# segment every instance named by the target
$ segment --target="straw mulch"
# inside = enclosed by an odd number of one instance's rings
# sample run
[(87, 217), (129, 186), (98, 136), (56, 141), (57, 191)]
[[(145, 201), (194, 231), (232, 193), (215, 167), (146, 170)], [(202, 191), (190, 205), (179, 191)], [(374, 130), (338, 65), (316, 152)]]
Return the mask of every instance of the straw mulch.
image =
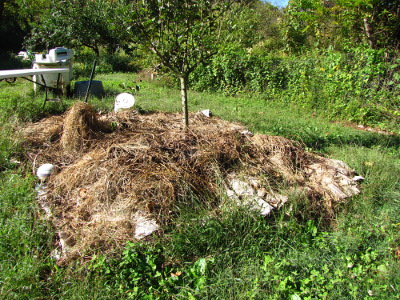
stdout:
[[(161, 226), (174, 220), (176, 204), (189, 195), (194, 195), (204, 201), (213, 201), (216, 208), (223, 192), (224, 179), (233, 174), (256, 177), (270, 193), (277, 192), (284, 186), (295, 186), (301, 189), (313, 199), (321, 199), (320, 206), (327, 215), (332, 214), (334, 202), (358, 193), (350, 178), (353, 174), (345, 165), (307, 152), (298, 144), (282, 137), (249, 134), (243, 126), (225, 121), (215, 117), (210, 118), (198, 113), (191, 113), (190, 118), (191, 124), (189, 130), (183, 127), (180, 114), (165, 113), (139, 114), (134, 111), (117, 114), (97, 115), (88, 104), (78, 103), (64, 116), (45, 119), (24, 129), (29, 155), (36, 167), (43, 163), (52, 163), (58, 167), (58, 173), (49, 180), (46, 197), (52, 212), (52, 221), (58, 232), (64, 248), (63, 257), (65, 261), (94, 248), (106, 250), (120, 246), (128, 240), (133, 240), (138, 218), (151, 218)], [(348, 179), (349, 186), (343, 186), (343, 177)]]

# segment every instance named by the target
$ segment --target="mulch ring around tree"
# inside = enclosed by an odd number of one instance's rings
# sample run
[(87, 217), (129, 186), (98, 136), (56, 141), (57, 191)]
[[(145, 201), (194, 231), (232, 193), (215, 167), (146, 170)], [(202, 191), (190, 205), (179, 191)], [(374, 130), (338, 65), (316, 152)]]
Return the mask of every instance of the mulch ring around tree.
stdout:
[(40, 191), (38, 199), (56, 229), (60, 264), (66, 263), (85, 254), (90, 249), (110, 250), (120, 247), (129, 241), (142, 239), (155, 231), (162, 235), (163, 226), (172, 223), (177, 214), (176, 207), (187, 197), (196, 197), (202, 201), (212, 202), (212, 206), (217, 209), (227, 201), (235, 205), (243, 205), (265, 216), (273, 210), (290, 203), (292, 193), (301, 193), (328, 219), (332, 217), (336, 203), (359, 193), (353, 171), (343, 162), (322, 157), (304, 150), (300, 144), (282, 137), (251, 133), (242, 125), (226, 121), (216, 117), (208, 117), (200, 113), (190, 113), (190, 128), (183, 127), (180, 114), (163, 112), (140, 114), (135, 111), (99, 115), (87, 103), (77, 103), (64, 115), (45, 119), (25, 127), (22, 132), (28, 150), (27, 155), (36, 170), (41, 164), (50, 163), (56, 166), (57, 172), (49, 178), (45, 188)]

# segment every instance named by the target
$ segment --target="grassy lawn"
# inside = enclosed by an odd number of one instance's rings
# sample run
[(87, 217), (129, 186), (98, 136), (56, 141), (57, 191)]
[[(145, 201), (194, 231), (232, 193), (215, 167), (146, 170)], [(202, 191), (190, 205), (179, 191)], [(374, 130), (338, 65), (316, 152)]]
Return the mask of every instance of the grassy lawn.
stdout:
[[(24, 122), (35, 121), (45, 116), (61, 113), (64, 109), (57, 103), (50, 103), (42, 110), (44, 95), (34, 95), (31, 83), (19, 81), (12, 85), (0, 81), (0, 169), (0, 233), (0, 298), (8, 299), (258, 299), (400, 299), (400, 136), (363, 131), (324, 119), (323, 114), (305, 110), (276, 100), (266, 100), (246, 95), (239, 97), (227, 97), (215, 94), (189, 92), (189, 111), (209, 109), (214, 115), (227, 120), (243, 123), (253, 132), (282, 136), (302, 142), (308, 150), (344, 161), (366, 179), (361, 185), (362, 193), (337, 207), (334, 223), (327, 226), (302, 197), (290, 199), (291, 205), (265, 218), (236, 207), (218, 214), (210, 214), (208, 205), (194, 199), (188, 199), (175, 223), (168, 228), (164, 237), (154, 237), (149, 243), (127, 244), (121, 252), (107, 257), (100, 254), (85, 264), (59, 268), (51, 257), (54, 241), (54, 230), (44, 219), (35, 198), (35, 179), (32, 174), (31, 166), (26, 162), (23, 142), (15, 131)], [(132, 91), (129, 86), (141, 85), (140, 91), (134, 92), (139, 110), (180, 111), (180, 92), (169, 86), (164, 78), (151, 82), (145, 81), (139, 82), (135, 75), (123, 74), (97, 75), (97, 80), (102, 80), (108, 95), (102, 99), (90, 98), (89, 102), (99, 111), (112, 111), (115, 94)], [(73, 104), (78, 99), (64, 99), (67, 106)]]

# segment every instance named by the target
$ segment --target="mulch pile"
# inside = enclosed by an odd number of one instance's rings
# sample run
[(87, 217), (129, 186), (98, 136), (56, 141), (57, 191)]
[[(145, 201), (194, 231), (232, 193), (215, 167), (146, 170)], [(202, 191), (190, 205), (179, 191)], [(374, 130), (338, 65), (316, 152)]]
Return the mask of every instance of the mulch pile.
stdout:
[(135, 233), (139, 219), (157, 223), (160, 227), (171, 222), (176, 214), (176, 203), (194, 195), (204, 201), (220, 201), (227, 178), (235, 174), (242, 178), (257, 178), (264, 191), (271, 194), (280, 193), (283, 187), (297, 187), (313, 201), (317, 199), (326, 214), (332, 214), (334, 203), (359, 192), (351, 178), (354, 173), (342, 162), (329, 159), (307, 152), (297, 143), (281, 137), (256, 134), (251, 134), (243, 126), (214, 117), (207, 117), (200, 113), (190, 113), (190, 128), (183, 128), (180, 114), (158, 112), (149, 114), (139, 114), (134, 111), (99, 115), (87, 103), (76, 103), (65, 115), (48, 118), (26, 127), (23, 131), (29, 156), (35, 168), (45, 163), (53, 163), (59, 171), (50, 178), (47, 184), (46, 201), (51, 210), (51, 220), (57, 230), (62, 248), (62, 260), (67, 261), (85, 253), (86, 249), (112, 249), (138, 237)]

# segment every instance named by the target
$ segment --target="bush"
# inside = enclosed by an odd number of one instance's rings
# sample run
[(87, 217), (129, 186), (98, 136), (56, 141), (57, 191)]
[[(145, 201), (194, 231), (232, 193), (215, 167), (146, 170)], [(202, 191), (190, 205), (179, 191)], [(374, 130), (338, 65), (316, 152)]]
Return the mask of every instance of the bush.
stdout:
[(206, 65), (200, 66), (192, 75), (191, 81), (193, 89), (201, 91), (223, 92), (226, 95), (236, 95), (244, 91), (256, 93), (262, 93), (267, 90), (273, 89), (282, 89), (286, 88), (288, 76), (288, 71), (283, 58), (271, 56), (233, 47), (216, 56)]
[(118, 72), (138, 72), (140, 68), (138, 63), (136, 61), (137, 58), (124, 52), (123, 50), (119, 50), (113, 53), (108, 53), (102, 50), (99, 58), (98, 59), (92, 50), (86, 48), (84, 49), (77, 49), (75, 52), (74, 71), (74, 75), (76, 78), (81, 77), (89, 77), (91, 73), (93, 66), (95, 60), (97, 60), (96, 74), (104, 74)]
[(225, 50), (211, 59), (207, 65), (200, 66), (192, 75), (191, 80), (192, 88), (199, 91), (222, 92), (226, 95), (237, 95), (243, 91), (261, 95), (265, 98), (294, 103), (322, 112), (332, 119), (344, 119), (354, 122), (383, 127), (387, 129), (395, 130), (400, 116), (399, 106), (400, 68), (399, 59), (386, 59), (384, 51), (360, 48), (349, 49), (345, 52), (339, 52), (329, 49), (318, 52), (311, 52), (306, 56), (279, 57), (257, 51), (246, 50), (232, 47)]

